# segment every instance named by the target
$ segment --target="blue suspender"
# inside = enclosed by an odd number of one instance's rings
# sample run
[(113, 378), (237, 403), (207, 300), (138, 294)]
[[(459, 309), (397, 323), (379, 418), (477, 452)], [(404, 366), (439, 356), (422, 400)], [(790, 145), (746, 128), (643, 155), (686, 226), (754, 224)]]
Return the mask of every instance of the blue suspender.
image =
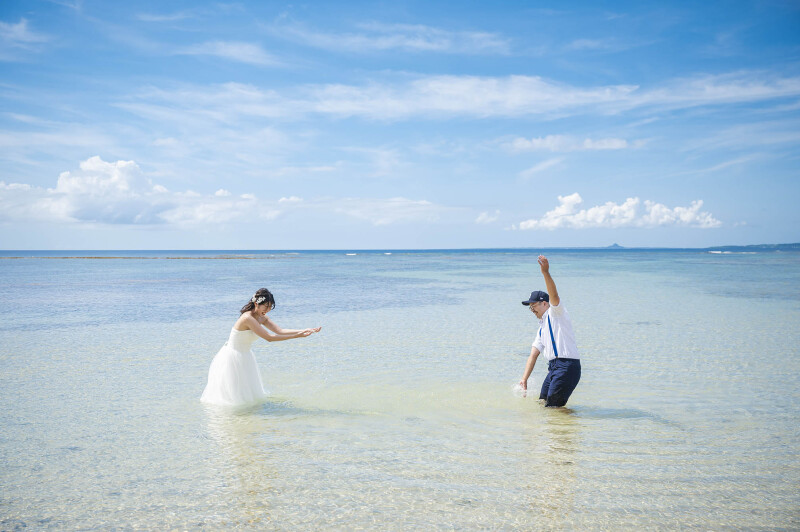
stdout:
[(548, 315), (548, 324), (550, 332), (551, 339), (553, 350), (554, 350), (555, 358), (558, 358), (558, 354), (556, 344), (553, 333), (549, 313)]

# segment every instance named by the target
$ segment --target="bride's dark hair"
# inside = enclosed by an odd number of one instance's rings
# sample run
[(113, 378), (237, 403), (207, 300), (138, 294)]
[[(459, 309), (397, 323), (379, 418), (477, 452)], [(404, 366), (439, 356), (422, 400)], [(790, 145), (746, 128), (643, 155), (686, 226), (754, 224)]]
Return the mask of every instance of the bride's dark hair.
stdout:
[(275, 308), (275, 302), (274, 298), (272, 294), (268, 289), (264, 288), (260, 288), (246, 305), (241, 309), (240, 314), (250, 311), (254, 309), (256, 305), (256, 301), (262, 300), (258, 304), (266, 304), (270, 305), (270, 310)]

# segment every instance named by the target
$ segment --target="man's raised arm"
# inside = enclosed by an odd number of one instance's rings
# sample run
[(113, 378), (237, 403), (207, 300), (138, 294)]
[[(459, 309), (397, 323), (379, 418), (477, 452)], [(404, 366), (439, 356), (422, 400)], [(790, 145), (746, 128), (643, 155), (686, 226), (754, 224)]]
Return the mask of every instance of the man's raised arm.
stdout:
[(538, 262), (540, 266), (542, 274), (544, 278), (548, 295), (552, 306), (558, 306), (560, 301), (554, 280), (552, 278), (549, 272), (549, 264), (548, 260), (545, 256), (541, 255), (538, 258)]

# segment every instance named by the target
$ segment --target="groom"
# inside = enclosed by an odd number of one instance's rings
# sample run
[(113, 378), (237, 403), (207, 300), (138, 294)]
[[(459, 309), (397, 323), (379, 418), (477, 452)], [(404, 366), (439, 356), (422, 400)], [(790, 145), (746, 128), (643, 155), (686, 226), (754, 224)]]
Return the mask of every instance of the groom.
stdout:
[(527, 383), (539, 355), (543, 352), (548, 362), (548, 373), (543, 383), (539, 399), (546, 400), (545, 407), (559, 407), (564, 406), (580, 380), (581, 366), (570, 317), (561, 302), (554, 282), (549, 272), (549, 263), (547, 258), (540, 255), (538, 260), (548, 293), (540, 291), (533, 291), (528, 301), (523, 301), (522, 304), (528, 306), (539, 320), (539, 330), (533, 343), (520, 386), (527, 391)]

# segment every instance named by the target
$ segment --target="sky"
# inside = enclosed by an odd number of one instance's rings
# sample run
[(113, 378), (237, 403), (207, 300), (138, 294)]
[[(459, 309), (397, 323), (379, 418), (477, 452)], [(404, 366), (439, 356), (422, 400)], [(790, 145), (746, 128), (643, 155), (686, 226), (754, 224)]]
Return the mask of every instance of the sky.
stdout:
[(0, 249), (356, 249), (566, 247), (696, 247), (800, 242), (800, 3), (792, 1), (626, 2), (440, 2), (394, 0), (390, 2), (120, 2), (84, 0), (0, 1)]

